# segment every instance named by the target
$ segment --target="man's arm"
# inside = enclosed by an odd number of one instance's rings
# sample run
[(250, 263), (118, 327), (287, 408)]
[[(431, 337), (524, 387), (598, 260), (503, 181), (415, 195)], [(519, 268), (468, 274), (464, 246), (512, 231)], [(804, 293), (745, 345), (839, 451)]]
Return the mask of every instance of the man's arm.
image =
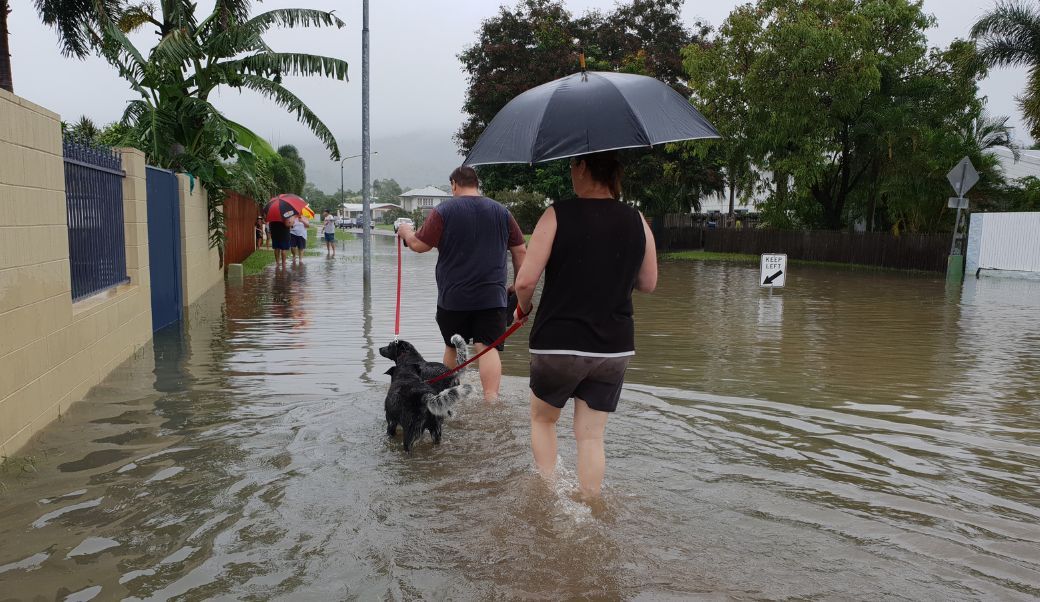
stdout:
[(404, 241), (405, 245), (413, 251), (419, 253), (424, 253), (429, 251), (433, 248), (420, 240), (416, 235), (411, 225), (403, 224), (398, 228), (398, 236)]
[(507, 244), (512, 258), (513, 267), (514, 281), (519, 273), (522, 265), (526, 256), (526, 246), (523, 234), (519, 226), (514, 217), (510, 213), (509, 218), (509, 236)]

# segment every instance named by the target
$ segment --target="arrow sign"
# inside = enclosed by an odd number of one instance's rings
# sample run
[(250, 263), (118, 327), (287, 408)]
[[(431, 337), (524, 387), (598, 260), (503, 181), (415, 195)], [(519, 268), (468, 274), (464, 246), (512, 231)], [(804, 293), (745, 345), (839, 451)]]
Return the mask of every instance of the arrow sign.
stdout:
[(786, 268), (787, 258), (786, 254), (762, 254), (761, 259), (760, 276), (759, 278), (760, 286), (770, 288), (779, 288), (784, 287), (787, 273)]
[(979, 175), (968, 157), (964, 157), (946, 176), (958, 197), (963, 197), (979, 180)]

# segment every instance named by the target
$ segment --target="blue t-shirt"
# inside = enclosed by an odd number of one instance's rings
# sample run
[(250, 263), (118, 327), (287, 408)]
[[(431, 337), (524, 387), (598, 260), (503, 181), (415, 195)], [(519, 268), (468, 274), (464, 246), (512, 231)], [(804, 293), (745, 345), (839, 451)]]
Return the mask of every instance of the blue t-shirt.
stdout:
[(523, 236), (517, 224), (507, 209), (496, 201), (482, 196), (453, 197), (433, 209), (416, 236), (427, 245), (438, 248), (439, 254), (436, 269), (436, 278), (438, 286), (438, 306), (449, 311), (470, 311), (507, 307), (506, 281), (508, 276), (507, 252), (510, 247), (524, 244)]

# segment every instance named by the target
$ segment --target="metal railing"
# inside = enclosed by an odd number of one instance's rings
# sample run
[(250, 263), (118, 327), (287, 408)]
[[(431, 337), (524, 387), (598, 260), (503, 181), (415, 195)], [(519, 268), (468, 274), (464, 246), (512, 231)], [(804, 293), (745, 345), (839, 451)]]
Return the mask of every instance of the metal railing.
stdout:
[(72, 298), (77, 301), (129, 281), (126, 265), (122, 181), (125, 176), (119, 153), (109, 148), (96, 146), (67, 137), (63, 142)]

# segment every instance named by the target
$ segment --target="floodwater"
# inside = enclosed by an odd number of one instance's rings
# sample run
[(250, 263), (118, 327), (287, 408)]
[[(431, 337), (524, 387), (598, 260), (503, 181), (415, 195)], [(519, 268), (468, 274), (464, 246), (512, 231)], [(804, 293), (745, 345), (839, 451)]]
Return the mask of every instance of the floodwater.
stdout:
[[(793, 266), (784, 291), (760, 291), (755, 267), (708, 263), (662, 263), (658, 293), (637, 298), (638, 349), (619, 410), (607, 426), (608, 471), (603, 499), (592, 507), (575, 500), (574, 449), (567, 412), (561, 424), (561, 471), (555, 484), (547, 485), (532, 471), (527, 438), (526, 353), (522, 338), (506, 348), (504, 401), (495, 407), (467, 399), (438, 447), (426, 439), (409, 455), (385, 436), (382, 406), (389, 364), (376, 350), (393, 338), (394, 250), (391, 239), (375, 238), (372, 287), (363, 286), (359, 241), (344, 242), (338, 258), (310, 257), (302, 267), (263, 274), (209, 295), (190, 309), (182, 331), (165, 331), (0, 469), (0, 600), (150, 600), (685, 599), (1035, 599), (1040, 588), (1040, 283), (986, 279), (949, 291), (940, 279)], [(441, 353), (434, 323), (433, 256), (405, 256), (403, 334), (432, 359)]]

